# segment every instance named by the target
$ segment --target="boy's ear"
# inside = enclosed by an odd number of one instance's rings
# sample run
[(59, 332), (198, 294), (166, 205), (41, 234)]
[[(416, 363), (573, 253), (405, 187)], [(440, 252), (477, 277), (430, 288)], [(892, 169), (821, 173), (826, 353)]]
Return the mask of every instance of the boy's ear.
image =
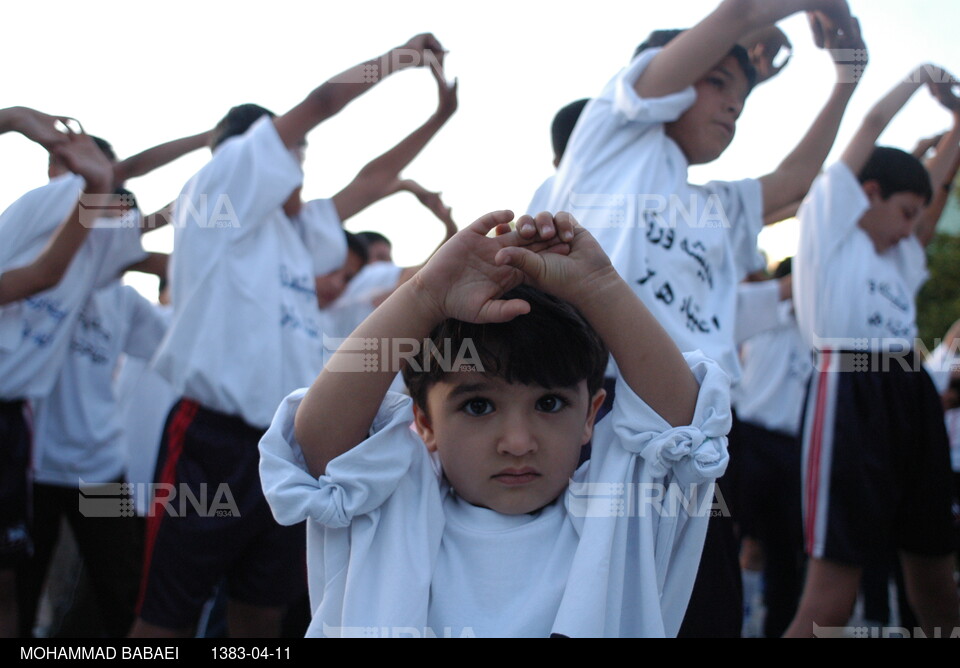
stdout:
[(870, 203), (873, 204), (884, 199), (882, 195), (882, 189), (879, 183), (875, 180), (869, 180), (862, 183), (862, 188)]
[(590, 401), (590, 406), (584, 426), (584, 430), (581, 441), (581, 445), (585, 445), (592, 437), (593, 429), (598, 411), (603, 404), (607, 394), (604, 389), (599, 389)]
[(428, 451), (433, 452), (437, 450), (435, 435), (427, 412), (419, 407), (418, 405), (414, 404), (414, 422), (416, 430), (427, 447)]

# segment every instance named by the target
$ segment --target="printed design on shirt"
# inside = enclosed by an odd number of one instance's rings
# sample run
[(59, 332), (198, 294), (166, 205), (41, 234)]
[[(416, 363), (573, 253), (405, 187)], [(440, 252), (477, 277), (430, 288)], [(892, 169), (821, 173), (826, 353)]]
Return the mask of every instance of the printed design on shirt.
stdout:
[[(911, 314), (912, 301), (899, 284), (869, 279), (867, 285), (869, 294), (880, 299), (882, 303), (907, 316)], [(900, 338), (910, 338), (914, 332), (913, 321), (909, 318), (904, 319), (893, 315), (885, 316), (881, 310), (876, 310), (868, 317), (867, 324), (872, 327), (884, 330), (884, 335)]]
[(31, 297), (24, 300), (28, 310), (23, 321), (22, 338), (41, 348), (46, 347), (51, 343), (60, 324), (69, 313), (61, 307), (58, 301), (44, 297)]
[[(657, 250), (653, 255), (662, 255), (674, 275), (688, 274), (697, 276), (705, 292), (713, 291), (715, 287), (715, 274), (708, 247), (703, 241), (679, 235), (674, 227), (664, 227), (662, 214), (656, 210), (647, 210), (642, 214), (646, 224), (645, 237), (650, 247)], [(659, 276), (658, 270), (648, 265), (641, 277), (636, 280), (636, 284), (650, 289), (655, 299), (672, 308), (676, 308), (678, 322), (688, 330), (695, 333), (709, 334), (722, 330), (719, 315), (705, 312), (702, 306), (705, 294), (699, 292), (692, 294), (678, 294), (676, 287), (669, 280), (653, 279)], [(675, 269), (676, 263), (692, 263), (693, 268), (690, 272)]]
[(280, 281), (283, 288), (311, 296), (316, 299), (315, 281), (312, 276), (305, 274), (295, 275), (285, 264), (281, 264), (280, 269)]
[(95, 365), (104, 365), (110, 362), (111, 358), (110, 349), (110, 344), (113, 338), (110, 332), (105, 329), (101, 320), (97, 314), (85, 309), (79, 314), (76, 328), (70, 346), (71, 353), (86, 357)]
[(869, 291), (871, 295), (876, 294), (883, 298), (900, 311), (905, 313), (909, 311), (911, 302), (900, 286), (893, 286), (889, 283), (884, 281), (879, 282), (874, 280), (868, 280)]
[(318, 309), (314, 277), (308, 273), (297, 274), (284, 264), (280, 264), (280, 284), (283, 290), (283, 299), (280, 304), (280, 326), (303, 334), (312, 339), (320, 339), (322, 330), (318, 319), (309, 312)]
[(686, 326), (691, 331), (704, 333), (708, 333), (720, 330), (720, 325), (717, 317), (713, 316), (708, 320), (699, 318), (701, 310), (699, 306), (695, 304), (692, 297), (688, 297), (683, 300), (680, 310), (686, 317)]
[(697, 276), (707, 283), (712, 290), (714, 285), (712, 268), (706, 259), (707, 249), (701, 241), (696, 241), (691, 245), (685, 237), (681, 243), (680, 248), (696, 261), (699, 267), (697, 272)]

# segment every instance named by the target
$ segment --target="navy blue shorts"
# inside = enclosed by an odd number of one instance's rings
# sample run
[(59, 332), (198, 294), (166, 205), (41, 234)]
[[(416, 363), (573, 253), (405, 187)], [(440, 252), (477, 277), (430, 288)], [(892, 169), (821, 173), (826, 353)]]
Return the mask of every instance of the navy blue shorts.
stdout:
[(930, 378), (912, 355), (832, 351), (823, 351), (812, 381), (804, 421), (803, 456), (803, 500), (805, 549), (810, 556), (856, 566), (865, 566), (897, 549), (924, 556), (940, 556), (952, 553), (952, 488), (948, 441), (940, 399)]
[(138, 616), (148, 623), (171, 629), (192, 628), (216, 585), (224, 583), (229, 599), (260, 607), (285, 607), (306, 590), (305, 538), (303, 523), (289, 528), (275, 523), (260, 484), (258, 443), (264, 432), (238, 418), (204, 408), (195, 402), (183, 399), (174, 406), (168, 418), (159, 454), (153, 500), (147, 520), (144, 569), (138, 604)]
[(32, 435), (27, 416), (27, 407), (24, 401), (0, 401), (0, 533), (0, 569), (10, 569), (16, 567), (32, 554), (32, 542), (29, 530), (31, 501), (31, 485), (30, 474)]

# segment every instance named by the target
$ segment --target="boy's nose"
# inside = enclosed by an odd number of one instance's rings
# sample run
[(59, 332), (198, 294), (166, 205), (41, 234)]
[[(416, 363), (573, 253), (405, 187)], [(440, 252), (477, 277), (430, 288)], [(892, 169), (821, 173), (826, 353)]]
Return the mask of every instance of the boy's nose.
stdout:
[(535, 434), (525, 419), (509, 419), (504, 426), (504, 430), (498, 442), (498, 454), (522, 457), (537, 451), (537, 442)]

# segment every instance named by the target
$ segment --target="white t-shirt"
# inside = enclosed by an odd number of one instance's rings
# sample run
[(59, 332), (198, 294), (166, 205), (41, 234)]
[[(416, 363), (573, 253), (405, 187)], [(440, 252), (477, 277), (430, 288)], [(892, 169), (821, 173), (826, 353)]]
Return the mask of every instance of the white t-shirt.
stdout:
[(956, 473), (960, 474), (960, 408), (955, 408), (945, 412), (945, 418), (950, 444), (951, 462), (952, 470)]
[(45, 398), (35, 401), (35, 481), (47, 484), (76, 487), (80, 479), (91, 484), (112, 482), (122, 477), (126, 464), (118, 402), (113, 386), (113, 376), (121, 353), (144, 359), (150, 358), (164, 335), (165, 323), (155, 312), (152, 305), (131, 287), (121, 285), (117, 279), (114, 284), (95, 292), (84, 306), (74, 327), (68, 354), (52, 392)]
[(800, 431), (802, 413), (807, 390), (807, 384), (813, 369), (810, 351), (800, 335), (790, 300), (784, 300), (776, 309), (780, 322), (777, 328), (760, 333), (749, 339), (742, 347), (743, 376), (739, 385), (734, 392), (734, 402), (739, 418), (772, 431), (798, 436)]
[(322, 317), (316, 299), (315, 276), (343, 265), (347, 247), (331, 200), (308, 202), (294, 222), (283, 213), (282, 206), (303, 178), (297, 161), (283, 144), (271, 120), (266, 117), (255, 123), (245, 135), (229, 139), (185, 186), (175, 210), (175, 248), (169, 265), (175, 317), (154, 362), (156, 369), (171, 382), (176, 391), (213, 410), (242, 417), (251, 426), (265, 428), (283, 397), (295, 388), (310, 384), (321, 368)]
[(938, 393), (943, 394), (949, 386), (951, 378), (954, 374), (960, 373), (960, 355), (958, 355), (957, 346), (960, 345), (960, 339), (950, 348), (941, 342), (930, 354), (924, 362), (924, 366), (934, 383)]
[[(535, 192), (533, 197), (526, 210), (527, 214), (533, 216), (544, 211), (548, 211), (551, 196), (553, 189), (556, 176), (551, 175), (541, 184)], [(556, 211), (551, 211), (551, 213), (556, 213)]]
[[(367, 440), (328, 464), (326, 474), (317, 479), (308, 472), (293, 433), (294, 416), (306, 390), (297, 391), (285, 400), (260, 444), (262, 487), (278, 522), (286, 525), (308, 520), (308, 571), (313, 619), (307, 635), (482, 635), (653, 636), (674, 635), (680, 626), (697, 571), (712, 498), (712, 483), (727, 467), (726, 434), (730, 426), (729, 379), (713, 362), (696, 352), (686, 358), (701, 387), (692, 426), (671, 428), (620, 380), (613, 411), (595, 427), (591, 460), (577, 471), (565, 495), (529, 521), (468, 508), (457, 501), (412, 426), (413, 410), (409, 397), (388, 393)], [(492, 570), (508, 544), (516, 559), (530, 558), (525, 572), (539, 575), (517, 579)], [(696, 503), (651, 502), (662, 484), (670, 491), (661, 499), (698, 496)], [(476, 580), (462, 569), (478, 567)], [(497, 540), (483, 534), (490, 531), (503, 533)]]
[(325, 332), (329, 337), (344, 338), (349, 336), (363, 320), (373, 313), (377, 305), (396, 288), (403, 269), (391, 262), (382, 261), (365, 265), (347, 285), (344, 291), (337, 300), (323, 310), (326, 328)]
[(653, 48), (641, 54), (621, 72), (586, 107), (572, 135), (558, 171), (546, 210), (568, 210), (595, 236), (620, 274), (632, 287), (682, 351), (702, 350), (736, 380), (740, 374), (734, 339), (737, 285), (757, 263), (757, 237), (763, 226), (762, 190), (759, 181), (713, 182), (698, 187), (687, 182), (688, 162), (678, 145), (666, 135), (664, 124), (678, 119), (697, 99), (693, 87), (659, 99), (641, 99), (632, 87), (659, 50)]
[[(123, 427), (122, 434), (126, 457), (126, 468), (125, 479), (133, 485), (134, 506), (138, 515), (146, 515), (151, 498), (151, 485), (155, 480), (154, 476), (159, 448), (166, 419), (178, 396), (166, 380), (149, 367), (148, 360), (130, 356), (122, 356), (114, 383), (114, 392), (118, 399), (118, 408)], [(152, 304), (153, 308), (167, 327), (172, 317), (172, 307)]]
[(801, 332), (808, 346), (816, 350), (912, 350), (917, 333), (915, 298), (927, 276), (924, 249), (915, 237), (904, 240), (883, 254), (878, 254), (869, 235), (857, 225), (869, 205), (861, 185), (845, 163), (838, 161), (817, 178), (798, 212), (801, 223), (801, 239), (795, 262), (794, 301)]
[[(0, 307), (0, 399), (41, 398), (50, 392), (67, 355), (74, 326), (80, 311), (94, 290), (115, 280), (126, 267), (143, 259), (145, 254), (140, 244), (139, 212), (132, 212), (123, 218), (104, 221), (105, 226), (92, 230), (72, 261), (63, 278), (55, 287), (27, 298)], [(0, 272), (25, 265), (35, 260), (52, 235), (74, 208), (83, 185), (82, 177), (70, 174), (59, 177), (21, 197), (0, 216)]]

